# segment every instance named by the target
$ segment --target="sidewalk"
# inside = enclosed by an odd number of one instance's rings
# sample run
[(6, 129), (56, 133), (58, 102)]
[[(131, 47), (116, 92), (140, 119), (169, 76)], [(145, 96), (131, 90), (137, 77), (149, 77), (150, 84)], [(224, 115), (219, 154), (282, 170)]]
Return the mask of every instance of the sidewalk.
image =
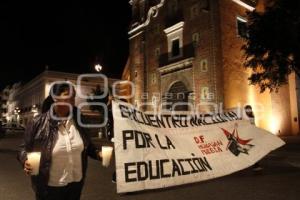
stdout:
[[(284, 199), (293, 200), (298, 200), (300, 195), (299, 181), (300, 177), (300, 142), (299, 137), (289, 137), (284, 139), (289, 143), (281, 148), (271, 153), (263, 159), (260, 163), (264, 169), (260, 174), (255, 173), (249, 168), (224, 177), (196, 183), (161, 189), (142, 191), (133, 194), (121, 195), (116, 193), (116, 184), (111, 182), (112, 174), (114, 170), (113, 165), (107, 168), (102, 167), (101, 163), (90, 159), (87, 173), (87, 177), (82, 196), (82, 200), (177, 200), (197, 200), (201, 199), (216, 200), (225, 200), (229, 199), (244, 200), (280, 200)], [(33, 200), (33, 193), (30, 184), (30, 180), (24, 173), (20, 165), (16, 159), (16, 150), (21, 141), (20, 136), (11, 135), (0, 141), (0, 200)], [(92, 138), (96, 145), (113, 145), (105, 139)]]

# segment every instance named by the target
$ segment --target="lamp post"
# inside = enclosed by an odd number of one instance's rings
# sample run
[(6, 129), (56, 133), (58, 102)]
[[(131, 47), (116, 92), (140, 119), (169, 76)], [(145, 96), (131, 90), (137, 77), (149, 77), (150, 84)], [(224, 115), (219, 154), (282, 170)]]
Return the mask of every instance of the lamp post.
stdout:
[(19, 126), (20, 124), (20, 117), (21, 109), (18, 107), (16, 107), (14, 111), (15, 117), (16, 117), (15, 120), (17, 124), (15, 125)]
[(97, 64), (95, 65), (95, 69), (97, 72), (101, 72), (103, 67), (99, 64)]
[(38, 109), (36, 105), (34, 104), (32, 107), (31, 112), (33, 113), (33, 117), (37, 116), (38, 114)]

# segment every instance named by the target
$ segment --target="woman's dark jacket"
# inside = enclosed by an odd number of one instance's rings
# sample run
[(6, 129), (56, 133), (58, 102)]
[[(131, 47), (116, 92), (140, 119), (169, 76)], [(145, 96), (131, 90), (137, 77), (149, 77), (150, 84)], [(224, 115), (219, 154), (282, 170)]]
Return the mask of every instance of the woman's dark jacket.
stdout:
[[(39, 175), (35, 176), (31, 176), (33, 189), (36, 191), (43, 191), (43, 188), (48, 184), (51, 161), (52, 151), (57, 140), (58, 136), (58, 126), (59, 122), (51, 117), (50, 116), (50, 112), (46, 112), (34, 118), (28, 125), (25, 131), (24, 136), (24, 141), (18, 154), (18, 159), (23, 167), (27, 157), (27, 152), (41, 152), (41, 159), (40, 166)], [(82, 168), (83, 182), (86, 175), (86, 171), (88, 162), (87, 156), (89, 156), (96, 160), (100, 160), (99, 151), (92, 143), (88, 134), (87, 129), (80, 126), (77, 120), (85, 121), (77, 108), (73, 108), (73, 117), (74, 123), (81, 136), (84, 145), (84, 149), (82, 153)], [(81, 115), (81, 118), (77, 117)]]

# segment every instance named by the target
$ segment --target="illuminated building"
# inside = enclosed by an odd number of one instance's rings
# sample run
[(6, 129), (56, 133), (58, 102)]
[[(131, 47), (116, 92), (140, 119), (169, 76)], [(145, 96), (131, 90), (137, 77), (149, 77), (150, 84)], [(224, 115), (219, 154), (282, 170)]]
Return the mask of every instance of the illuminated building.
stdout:
[[(279, 135), (299, 135), (299, 107), (298, 103), (299, 95), (297, 88), (299, 81), (294, 74), (290, 75), (288, 84), (280, 88), (278, 93), (272, 93), (266, 92), (260, 95), (258, 87), (249, 86), (248, 79), (250, 71), (245, 69), (243, 65), (244, 58), (241, 48), (247, 33), (246, 28), (247, 19), (246, 12), (255, 9), (263, 9), (265, 3), (270, 1), (242, 0), (131, 0), (132, 10), (132, 22), (129, 32), (130, 48), (128, 61), (123, 73), (123, 79), (132, 81), (136, 86), (135, 97), (131, 100), (137, 105), (142, 105), (151, 102), (154, 96), (158, 96), (158, 102), (169, 110), (178, 102), (185, 102), (190, 104), (201, 111), (212, 111), (215, 104), (225, 109), (252, 104), (256, 118), (256, 125)], [(176, 110), (188, 110), (193, 109), (188, 106), (178, 106)], [(147, 110), (151, 110), (150, 106), (143, 106)]]

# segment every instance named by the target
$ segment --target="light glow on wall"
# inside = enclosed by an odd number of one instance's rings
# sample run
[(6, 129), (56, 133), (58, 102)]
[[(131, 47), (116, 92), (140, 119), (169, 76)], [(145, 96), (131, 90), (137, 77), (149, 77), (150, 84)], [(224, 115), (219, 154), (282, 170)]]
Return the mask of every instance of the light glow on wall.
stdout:
[(255, 123), (257, 127), (263, 128), (269, 131), (273, 134), (278, 135), (280, 135), (282, 128), (282, 124), (283, 120), (281, 116), (281, 113), (277, 112), (273, 109), (271, 105), (268, 105), (268, 100), (269, 94), (263, 94), (259, 93), (259, 92), (255, 86), (250, 85), (248, 90), (247, 97), (247, 104), (251, 105), (253, 109), (255, 117)]
[(276, 135), (280, 134), (281, 123), (281, 119), (277, 116), (275, 115), (271, 115), (268, 120), (269, 131), (272, 133)]

